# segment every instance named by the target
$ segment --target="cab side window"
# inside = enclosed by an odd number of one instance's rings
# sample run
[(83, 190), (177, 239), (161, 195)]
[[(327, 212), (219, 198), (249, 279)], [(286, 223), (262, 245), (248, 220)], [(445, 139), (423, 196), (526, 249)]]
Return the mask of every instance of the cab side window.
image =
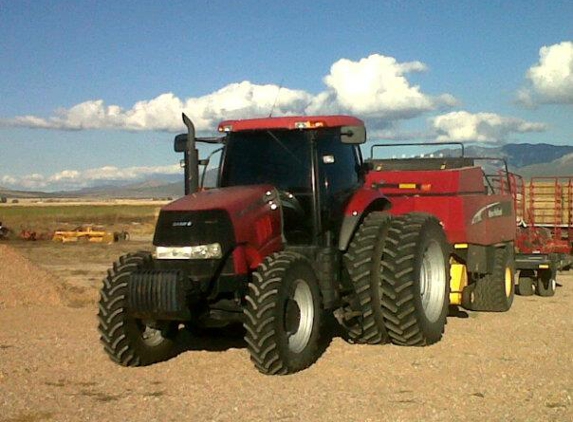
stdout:
[(341, 143), (340, 141), (337, 142), (326, 142), (322, 144), (319, 143), (319, 164), (322, 170), (321, 183), (326, 190), (327, 195), (330, 194), (336, 195), (340, 192), (355, 188), (360, 183), (359, 178), (359, 164), (355, 146)]
[(319, 140), (318, 145), (318, 151), (319, 169), (322, 204), (324, 230), (332, 229), (334, 223), (340, 222), (344, 211), (344, 206), (350, 197), (361, 183), (360, 176), (359, 157), (358, 146), (342, 143), (339, 136)]

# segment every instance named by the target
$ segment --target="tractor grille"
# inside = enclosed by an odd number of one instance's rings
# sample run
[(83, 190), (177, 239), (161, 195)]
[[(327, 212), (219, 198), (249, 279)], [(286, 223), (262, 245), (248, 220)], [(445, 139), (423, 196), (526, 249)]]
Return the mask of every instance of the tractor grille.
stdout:
[(145, 271), (138, 271), (131, 274), (128, 286), (128, 306), (131, 314), (136, 317), (144, 319), (165, 320), (184, 320), (190, 318), (190, 312), (187, 303), (187, 296), (191, 289), (188, 279), (179, 271), (166, 271), (149, 270)]
[(210, 210), (208, 211), (162, 211), (158, 218), (153, 244), (156, 246), (189, 246), (214, 243), (217, 242), (221, 244), (224, 254), (228, 252), (233, 246), (235, 240), (233, 227), (230, 219), (226, 211), (222, 210)]

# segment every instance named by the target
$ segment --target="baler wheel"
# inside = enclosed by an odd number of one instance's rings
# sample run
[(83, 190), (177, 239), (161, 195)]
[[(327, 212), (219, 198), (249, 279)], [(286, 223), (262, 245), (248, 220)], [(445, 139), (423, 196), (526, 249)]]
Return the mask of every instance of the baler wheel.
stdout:
[(503, 247), (496, 248), (494, 259), (494, 267), (491, 273), (483, 275), (475, 281), (475, 286), (471, 285), (465, 288), (473, 288), (472, 297), (472, 301), (466, 305), (468, 309), (476, 311), (481, 311), (504, 312), (509, 310), (513, 302), (515, 289), (514, 280), (514, 271), (513, 246), (510, 244)]
[(253, 275), (246, 298), (246, 304), (244, 308), (246, 333), (245, 337), (252, 360), (256, 367), (261, 373), (271, 375), (281, 375), (293, 373), (305, 369), (316, 361), (324, 351), (325, 347), (322, 337), (322, 322), (323, 314), (320, 290), (314, 271), (309, 261), (303, 256), (295, 252), (282, 251), (269, 256), (259, 266)]
[(98, 318), (99, 322), (98, 327), (105, 350), (112, 360), (124, 366), (142, 366), (169, 359), (175, 355), (175, 339), (178, 329), (177, 324), (172, 322), (164, 322), (159, 329), (157, 325), (153, 327), (148, 325), (143, 321), (130, 316), (127, 309), (127, 292), (130, 273), (144, 266), (152, 258), (146, 251), (121, 256), (118, 261), (114, 263), (103, 283), (100, 295)]
[(545, 269), (543, 270), (539, 270), (536, 285), (536, 294), (543, 297), (549, 297), (554, 296), (556, 289), (556, 281), (551, 270), (549, 269)]
[(518, 282), (516, 289), (516, 294), (523, 296), (530, 296), (534, 294), (534, 288), (535, 278), (534, 274), (532, 270), (522, 270), (519, 275)]
[(371, 212), (362, 222), (354, 236), (347, 252), (344, 257), (344, 262), (354, 288), (355, 302), (347, 306), (361, 314), (343, 323), (349, 342), (361, 344), (380, 344), (388, 342), (388, 335), (385, 328), (381, 305), (381, 275), (384, 243), (391, 219), (387, 213), (381, 212)]
[(388, 230), (387, 239), (385, 243), (382, 276), (382, 308), (385, 326), (392, 343), (399, 345), (422, 346), (432, 344), (440, 340), (444, 331), (449, 302), (450, 277), (449, 258), (449, 247), (443, 230), (438, 220), (429, 214), (419, 213), (410, 213), (394, 218)]

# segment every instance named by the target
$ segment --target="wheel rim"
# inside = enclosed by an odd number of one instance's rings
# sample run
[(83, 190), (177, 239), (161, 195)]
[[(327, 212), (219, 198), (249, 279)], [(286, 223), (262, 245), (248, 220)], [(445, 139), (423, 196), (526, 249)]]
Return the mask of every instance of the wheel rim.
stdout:
[(513, 282), (512, 271), (510, 267), (506, 267), (505, 272), (505, 293), (508, 298), (512, 295), (511, 294), (513, 286)]
[(553, 277), (550, 281), (550, 285), (551, 291), (555, 291), (556, 289), (556, 281)]
[(420, 293), (422, 306), (427, 319), (431, 322), (437, 321), (443, 312), (447, 280), (446, 276), (444, 255), (439, 242), (432, 240), (423, 254), (420, 272)]
[(164, 339), (161, 329), (156, 329), (146, 325), (144, 321), (137, 320), (137, 324), (140, 330), (141, 334), (141, 338), (143, 342), (149, 346), (156, 346), (162, 343)]
[(314, 318), (314, 303), (312, 293), (307, 283), (303, 280), (296, 280), (294, 284), (293, 293), (285, 305), (285, 330), (287, 334), (288, 347), (291, 352), (298, 353), (302, 352), (309, 342), (312, 333)]

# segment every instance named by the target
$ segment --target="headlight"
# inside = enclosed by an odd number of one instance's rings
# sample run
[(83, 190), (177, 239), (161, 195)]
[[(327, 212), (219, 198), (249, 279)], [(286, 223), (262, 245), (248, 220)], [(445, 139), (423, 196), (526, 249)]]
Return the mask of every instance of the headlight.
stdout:
[(195, 246), (175, 247), (164, 247), (160, 246), (156, 248), (156, 259), (178, 259), (182, 260), (205, 259), (215, 259), (222, 258), (222, 251), (220, 243), (214, 243), (212, 244)]

